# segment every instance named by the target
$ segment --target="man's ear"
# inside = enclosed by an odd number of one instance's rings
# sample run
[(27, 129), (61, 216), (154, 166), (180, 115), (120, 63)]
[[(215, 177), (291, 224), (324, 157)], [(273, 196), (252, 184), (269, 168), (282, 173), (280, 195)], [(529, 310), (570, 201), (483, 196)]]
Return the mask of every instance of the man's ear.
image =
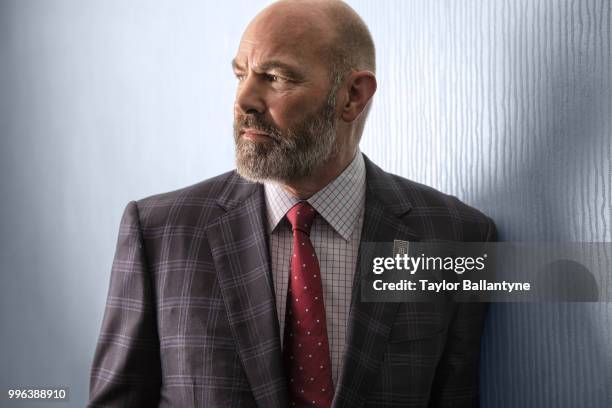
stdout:
[(376, 77), (371, 71), (357, 71), (352, 73), (351, 73), (347, 79), (348, 98), (342, 110), (341, 117), (343, 121), (350, 123), (356, 120), (361, 114), (376, 91), (377, 87)]

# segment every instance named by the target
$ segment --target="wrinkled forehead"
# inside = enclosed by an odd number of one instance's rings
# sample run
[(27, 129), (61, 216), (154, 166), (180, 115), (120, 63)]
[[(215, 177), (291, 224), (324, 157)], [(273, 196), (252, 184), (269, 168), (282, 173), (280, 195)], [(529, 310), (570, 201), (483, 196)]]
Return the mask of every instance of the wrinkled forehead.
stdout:
[(256, 65), (267, 59), (285, 58), (294, 60), (300, 64), (307, 65), (323, 61), (324, 52), (329, 46), (333, 36), (328, 21), (315, 11), (267, 11), (260, 13), (247, 27), (240, 42), (236, 59)]

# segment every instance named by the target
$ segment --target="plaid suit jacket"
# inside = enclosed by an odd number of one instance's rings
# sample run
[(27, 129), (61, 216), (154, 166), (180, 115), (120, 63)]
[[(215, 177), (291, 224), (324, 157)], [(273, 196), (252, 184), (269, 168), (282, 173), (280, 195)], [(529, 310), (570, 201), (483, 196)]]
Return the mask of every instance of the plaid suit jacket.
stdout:
[[(247, 182), (233, 171), (183, 189), (128, 203), (122, 218), (103, 321), (91, 372), (89, 407), (237, 407), (286, 408), (288, 403), (265, 224), (265, 207), (262, 184)], [(480, 337), (486, 310), (486, 304), (442, 302), (420, 303), (360, 303), (359, 273), (356, 273), (344, 359), (332, 407), (470, 407), (478, 405), (478, 374)], [(494, 222), (476, 210), (429, 187), (384, 172), (366, 157), (366, 198), (362, 242), (443, 240), (462, 241), (492, 241), (496, 237)]]

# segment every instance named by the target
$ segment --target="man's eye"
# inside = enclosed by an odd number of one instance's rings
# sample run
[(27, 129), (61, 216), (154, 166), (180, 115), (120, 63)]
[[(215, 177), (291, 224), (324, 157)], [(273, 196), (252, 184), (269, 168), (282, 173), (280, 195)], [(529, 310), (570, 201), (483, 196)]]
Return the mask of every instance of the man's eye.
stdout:
[(279, 77), (280, 76), (270, 74), (266, 74), (266, 79), (271, 82), (279, 82), (283, 81), (283, 78)]
[(245, 75), (239, 74), (235, 74), (236, 79), (238, 79), (238, 81), (241, 81), (245, 79), (246, 77)]

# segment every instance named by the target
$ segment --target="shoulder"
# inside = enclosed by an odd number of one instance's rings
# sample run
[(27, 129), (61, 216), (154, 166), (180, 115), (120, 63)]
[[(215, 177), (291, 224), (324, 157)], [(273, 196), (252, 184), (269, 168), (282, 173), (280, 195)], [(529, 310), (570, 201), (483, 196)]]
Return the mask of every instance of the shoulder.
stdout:
[[(368, 181), (374, 185), (369, 187), (391, 207), (405, 209), (402, 219), (426, 239), (435, 239), (467, 241), (494, 241), (497, 237), (496, 227), (492, 219), (477, 209), (463, 202), (455, 196), (440, 191), (434, 188), (382, 170), (376, 166), (371, 173), (374, 177), (370, 177)], [(368, 167), (372, 168), (372, 162)]]
[(171, 191), (153, 195), (131, 202), (128, 206), (134, 206), (138, 214), (139, 221), (144, 229), (169, 225), (178, 226), (183, 225), (188, 226), (205, 225), (222, 213), (222, 209), (217, 205), (218, 199), (236, 178), (235, 171), (230, 171), (189, 186)]
[(217, 197), (225, 188), (228, 183), (233, 177), (236, 171), (230, 171), (202, 181), (195, 184), (171, 191), (153, 195), (137, 200), (139, 207), (162, 206), (175, 203), (180, 200), (200, 200), (204, 202), (208, 199)]
[(479, 210), (465, 203), (455, 196), (445, 193), (427, 185), (423, 184), (395, 175), (391, 175), (396, 181), (397, 185), (401, 186), (402, 191), (410, 200), (414, 211), (423, 215), (427, 213), (432, 213), (436, 210), (448, 213), (465, 220), (485, 221), (490, 218)]
[(444, 193), (433, 188), (407, 179), (402, 179), (399, 183), (405, 186), (406, 192), (413, 204), (413, 208), (408, 215), (422, 220), (424, 235), (433, 237), (438, 235), (439, 231), (443, 231), (448, 235), (442, 239), (465, 241), (495, 241), (497, 237), (496, 227), (492, 219), (479, 210), (463, 202), (455, 196)]

